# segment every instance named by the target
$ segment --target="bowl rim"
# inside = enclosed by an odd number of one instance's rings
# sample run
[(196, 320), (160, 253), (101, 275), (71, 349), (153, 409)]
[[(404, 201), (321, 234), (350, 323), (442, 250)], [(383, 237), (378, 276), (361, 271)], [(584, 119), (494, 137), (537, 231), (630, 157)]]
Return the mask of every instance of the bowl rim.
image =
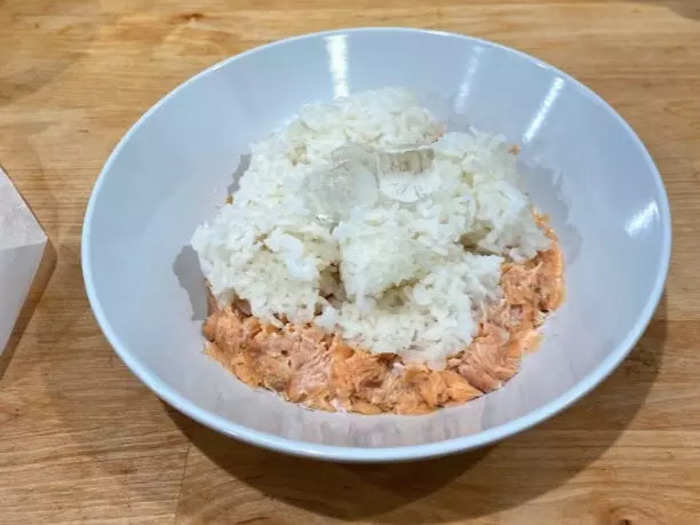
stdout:
[[(207, 427), (250, 444), (276, 451), (299, 456), (343, 462), (381, 462), (415, 460), (441, 456), (477, 448), (521, 432), (557, 414), (585, 395), (607, 377), (629, 353), (642, 335), (650, 321), (662, 296), (670, 263), (672, 234), (669, 202), (661, 176), (645, 145), (632, 128), (606, 101), (591, 89), (563, 71), (524, 52), (487, 40), (451, 32), (403, 27), (359, 27), (310, 33), (286, 38), (253, 48), (218, 62), (191, 77), (177, 86), (148, 109), (129, 129), (116, 145), (104, 165), (95, 183), (86, 208), (81, 238), (81, 263), (87, 296), (98, 324), (110, 344), (129, 369), (160, 398), (181, 412)], [(504, 51), (560, 75), (582, 94), (601, 106), (613, 116), (639, 147), (654, 178), (659, 204), (659, 216), (663, 230), (660, 263), (653, 287), (636, 321), (625, 337), (599, 365), (572, 388), (532, 412), (498, 426), (469, 435), (425, 444), (384, 447), (351, 447), (299, 441), (248, 428), (204, 409), (178, 393), (130, 353), (128, 346), (122, 343), (106, 316), (96, 292), (91, 261), (91, 226), (97, 200), (107, 174), (125, 145), (138, 128), (154, 113), (181, 90), (203, 77), (248, 55), (298, 40), (324, 38), (328, 36), (364, 32), (411, 33), (452, 38)]]

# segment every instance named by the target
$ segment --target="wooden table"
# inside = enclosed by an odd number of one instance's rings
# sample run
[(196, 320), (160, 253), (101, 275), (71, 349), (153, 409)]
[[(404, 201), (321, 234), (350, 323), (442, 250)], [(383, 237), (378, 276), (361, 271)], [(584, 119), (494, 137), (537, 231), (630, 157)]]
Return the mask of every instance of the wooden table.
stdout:
[[(183, 522), (264, 523), (388, 522), (567, 523), (700, 523), (700, 238), (693, 232), (700, 217), (700, 1), (575, 1), (513, 0), (505, 2), (442, 0), (428, 2), (355, 0), (351, 2), (261, 0), (257, 2), (32, 0), (0, 1), (0, 161), (33, 208), (52, 241), (30, 300), (26, 305), (7, 354), (0, 360), (0, 523), (80, 522), (155, 523)], [(104, 160), (131, 123), (166, 92), (199, 70), (231, 54), (290, 35), (330, 28), (367, 25), (394, 25), (436, 28), (484, 37), (529, 52), (568, 71), (605, 97), (637, 130), (657, 162), (669, 192), (674, 220), (674, 250), (667, 292), (645, 336), (625, 362), (605, 383), (565, 413), (523, 434), (483, 450), (423, 463), (369, 466), (338, 465), (280, 456), (216, 435), (164, 405), (130, 373), (112, 351), (96, 325), (84, 293), (79, 258), (81, 223), (88, 195)]]

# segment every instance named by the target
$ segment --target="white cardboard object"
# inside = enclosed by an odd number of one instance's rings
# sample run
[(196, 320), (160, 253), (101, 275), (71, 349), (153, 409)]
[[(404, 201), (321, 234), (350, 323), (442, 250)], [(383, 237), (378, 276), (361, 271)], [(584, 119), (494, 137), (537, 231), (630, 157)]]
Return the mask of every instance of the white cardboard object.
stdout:
[(47, 241), (47, 237), (30, 210), (4, 171), (0, 167), (0, 354), (2, 354), (10, 336), (19, 313), (24, 303), (41, 260)]

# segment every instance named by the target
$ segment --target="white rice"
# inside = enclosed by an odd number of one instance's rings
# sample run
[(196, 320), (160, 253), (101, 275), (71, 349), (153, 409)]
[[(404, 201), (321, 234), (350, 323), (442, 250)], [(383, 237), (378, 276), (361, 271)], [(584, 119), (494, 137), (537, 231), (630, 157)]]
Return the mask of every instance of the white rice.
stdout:
[(446, 357), (466, 347), (472, 340), (485, 307), (502, 296), (499, 281), (504, 260), (524, 261), (549, 246), (549, 240), (535, 224), (529, 199), (517, 188), (515, 160), (503, 138), (478, 132), (443, 134), (443, 127), (407, 90), (390, 88), (360, 93), (328, 104), (305, 105), (288, 125), (252, 146), (252, 159), (231, 204), (224, 205), (211, 223), (199, 226), (191, 241), (213, 293), (223, 305), (235, 296), (249, 301), (253, 315), (278, 326), (282, 315), (294, 323), (312, 322), (371, 352), (396, 352), (408, 360), (424, 361), (439, 367)]

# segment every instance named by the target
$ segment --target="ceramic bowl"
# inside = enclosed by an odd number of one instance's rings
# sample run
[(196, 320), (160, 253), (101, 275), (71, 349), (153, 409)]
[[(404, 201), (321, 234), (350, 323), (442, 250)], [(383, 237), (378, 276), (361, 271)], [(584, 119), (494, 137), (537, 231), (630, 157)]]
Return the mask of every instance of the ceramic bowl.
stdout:
[[(561, 71), (523, 53), (489, 42), (456, 34), (396, 28), (337, 30), (288, 39), (248, 51), (215, 65), (188, 80), (158, 102), (127, 132), (106, 162), (89, 201), (82, 235), (82, 263), (87, 293), (96, 318), (110, 343), (129, 368), (161, 398), (200, 423), (241, 440), (287, 453), (344, 461), (393, 461), (442, 455), (481, 446), (518, 432), (548, 418), (591, 390), (619, 364), (642, 334), (661, 296), (668, 268), (671, 240), (669, 207), (662, 180), (645, 147), (627, 123), (595, 93)], [(559, 234), (566, 265), (567, 300), (546, 324), (540, 349), (524, 358), (521, 371), (501, 389), (469, 403), (420, 416), (370, 416), (312, 411), (284, 401), (269, 391), (249, 389), (204, 353), (200, 326), (206, 314), (205, 285), (189, 239), (198, 224), (212, 217), (245, 167), (250, 144), (278, 127), (305, 103), (328, 100), (350, 93), (385, 86), (404, 86), (413, 90), (452, 129), (478, 128), (503, 135), (523, 148), (519, 160), (525, 188)]]

